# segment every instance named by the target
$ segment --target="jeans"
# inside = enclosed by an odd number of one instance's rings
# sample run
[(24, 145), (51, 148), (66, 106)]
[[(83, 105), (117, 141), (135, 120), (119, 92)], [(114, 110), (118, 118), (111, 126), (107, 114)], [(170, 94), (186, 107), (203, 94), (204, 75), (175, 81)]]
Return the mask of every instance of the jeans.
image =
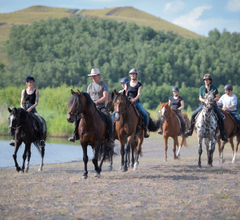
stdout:
[[(136, 105), (136, 107), (142, 114), (144, 118), (144, 123), (147, 128), (148, 125), (148, 115), (146, 111), (143, 107), (139, 101)], [(115, 112), (115, 110), (112, 115), (112, 120), (114, 123)]]
[(239, 127), (240, 127), (240, 117), (237, 112), (236, 110), (234, 111), (230, 111), (230, 112), (233, 116), (237, 122)]
[(204, 105), (200, 105), (194, 112), (191, 117), (191, 125), (195, 120), (195, 118), (199, 111), (202, 110), (203, 106)]

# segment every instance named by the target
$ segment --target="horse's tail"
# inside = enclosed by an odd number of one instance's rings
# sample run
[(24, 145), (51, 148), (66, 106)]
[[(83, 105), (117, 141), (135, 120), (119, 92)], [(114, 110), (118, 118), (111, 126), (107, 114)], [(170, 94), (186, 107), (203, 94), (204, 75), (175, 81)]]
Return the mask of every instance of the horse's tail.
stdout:
[(161, 123), (160, 118), (156, 121), (152, 121), (154, 120), (149, 116), (149, 123), (148, 127), (149, 131), (153, 131), (154, 132), (158, 130), (160, 126), (160, 121)]
[(98, 160), (101, 160), (102, 153), (105, 153), (105, 156), (104, 161), (109, 161), (112, 156), (116, 155), (116, 152), (115, 154), (114, 149), (108, 146), (108, 142), (107, 144), (101, 144), (100, 147), (98, 155)]

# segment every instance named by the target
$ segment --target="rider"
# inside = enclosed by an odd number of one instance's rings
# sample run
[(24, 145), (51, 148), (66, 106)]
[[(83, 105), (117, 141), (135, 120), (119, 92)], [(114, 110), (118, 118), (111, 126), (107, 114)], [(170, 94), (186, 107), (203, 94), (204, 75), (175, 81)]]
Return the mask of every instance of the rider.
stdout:
[[(195, 118), (199, 111), (203, 108), (205, 100), (204, 101), (205, 93), (206, 88), (208, 92), (212, 92), (215, 91), (214, 96), (215, 96), (214, 101), (218, 101), (219, 100), (219, 96), (218, 91), (216, 86), (212, 85), (212, 76), (209, 74), (205, 74), (203, 78), (204, 84), (206, 85), (202, 85), (200, 88), (199, 95), (199, 99), (202, 103), (195, 111), (192, 115), (191, 120), (191, 124), (187, 131), (185, 132), (184, 136), (187, 137), (192, 135), (194, 127), (195, 122)], [(220, 111), (216, 105), (214, 108), (214, 112), (217, 114), (218, 118), (218, 124), (220, 131), (221, 138), (223, 141), (227, 141), (227, 137), (225, 133), (225, 131), (223, 117)]]
[[(94, 82), (90, 83), (87, 89), (87, 93), (88, 93), (98, 109), (104, 114), (108, 128), (109, 136), (109, 143), (110, 147), (114, 147), (113, 136), (112, 122), (110, 113), (107, 110), (106, 105), (106, 101), (108, 98), (108, 86), (105, 82), (100, 80), (100, 76), (102, 75), (99, 70), (98, 68), (93, 68), (88, 76), (91, 76), (93, 81)], [(75, 126), (74, 132), (73, 135), (67, 140), (74, 142), (79, 139), (79, 136), (77, 131), (80, 120), (80, 119), (76, 121)]]
[[(181, 124), (182, 135), (183, 133), (184, 135), (186, 127), (185, 120), (181, 112), (181, 111), (184, 107), (184, 101), (182, 97), (180, 96), (179, 95), (179, 89), (178, 87), (174, 87), (172, 88), (173, 96), (170, 97), (169, 100), (168, 104), (177, 115), (180, 120)], [(161, 126), (158, 132), (158, 134), (162, 134), (162, 123)]]
[(233, 116), (237, 122), (237, 123), (240, 129), (240, 116), (238, 115), (236, 105), (237, 107), (237, 99), (236, 95), (232, 93), (233, 89), (232, 85), (231, 84), (227, 84), (224, 88), (225, 92), (225, 94), (221, 96), (221, 97), (218, 102), (218, 105), (222, 105), (223, 106), (223, 110), (226, 111), (230, 112)]
[[(20, 104), (22, 108), (29, 112), (33, 113), (34, 118), (37, 120), (39, 128), (40, 142), (40, 146), (43, 147), (45, 146), (45, 142), (43, 139), (43, 135), (46, 130), (45, 123), (38, 113), (37, 114), (36, 108), (38, 104), (39, 100), (39, 91), (35, 89), (34, 90), (34, 85), (35, 81), (33, 77), (32, 76), (28, 76), (25, 81), (26, 81), (27, 89), (22, 90), (21, 96), (21, 100)], [(9, 144), (12, 146), (15, 146), (15, 141), (13, 140), (15, 139), (11, 140)]]
[(148, 120), (148, 115), (147, 113), (141, 104), (139, 100), (141, 93), (142, 88), (142, 84), (139, 82), (137, 78), (139, 74), (138, 70), (135, 68), (134, 68), (129, 71), (131, 81), (127, 82), (125, 86), (126, 93), (127, 95), (130, 99), (131, 103), (135, 103), (136, 104), (136, 108), (141, 112), (144, 118), (144, 128), (145, 132), (144, 133), (144, 137), (148, 139), (149, 135), (147, 132)]

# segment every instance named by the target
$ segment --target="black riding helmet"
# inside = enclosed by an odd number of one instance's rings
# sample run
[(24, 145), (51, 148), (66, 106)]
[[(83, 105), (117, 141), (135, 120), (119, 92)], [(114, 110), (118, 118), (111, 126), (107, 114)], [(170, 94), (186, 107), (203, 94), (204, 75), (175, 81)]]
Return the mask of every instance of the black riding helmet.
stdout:
[(227, 84), (226, 86), (225, 84), (224, 90), (231, 90), (232, 91), (233, 90), (233, 86), (231, 84)]
[(35, 82), (34, 78), (32, 76), (28, 76), (25, 81), (27, 82), (31, 81)]
[(175, 87), (172, 88), (172, 92), (177, 92), (175, 91), (179, 92), (179, 88), (175, 86)]

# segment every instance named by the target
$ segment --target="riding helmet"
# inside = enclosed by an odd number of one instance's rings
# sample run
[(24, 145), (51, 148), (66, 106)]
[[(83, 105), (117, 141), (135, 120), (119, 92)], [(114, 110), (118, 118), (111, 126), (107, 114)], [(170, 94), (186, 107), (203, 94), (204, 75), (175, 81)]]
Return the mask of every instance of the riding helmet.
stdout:
[(137, 69), (135, 68), (131, 69), (131, 71), (130, 69), (129, 74), (133, 73), (137, 73), (135, 74), (139, 75), (139, 73)]
[(232, 91), (233, 90), (233, 86), (231, 84), (227, 84), (224, 88), (224, 90), (231, 90)]
[(212, 76), (209, 74), (205, 74), (203, 78), (203, 80), (204, 80), (208, 79), (212, 81)]
[(31, 81), (35, 82), (34, 78), (32, 76), (28, 76), (25, 81), (27, 82)]
[(121, 83), (125, 83), (129, 82), (129, 79), (126, 77), (125, 77), (121, 79)]
[(172, 92), (177, 92), (175, 91), (179, 92), (179, 88), (175, 86), (175, 87), (172, 88)]

